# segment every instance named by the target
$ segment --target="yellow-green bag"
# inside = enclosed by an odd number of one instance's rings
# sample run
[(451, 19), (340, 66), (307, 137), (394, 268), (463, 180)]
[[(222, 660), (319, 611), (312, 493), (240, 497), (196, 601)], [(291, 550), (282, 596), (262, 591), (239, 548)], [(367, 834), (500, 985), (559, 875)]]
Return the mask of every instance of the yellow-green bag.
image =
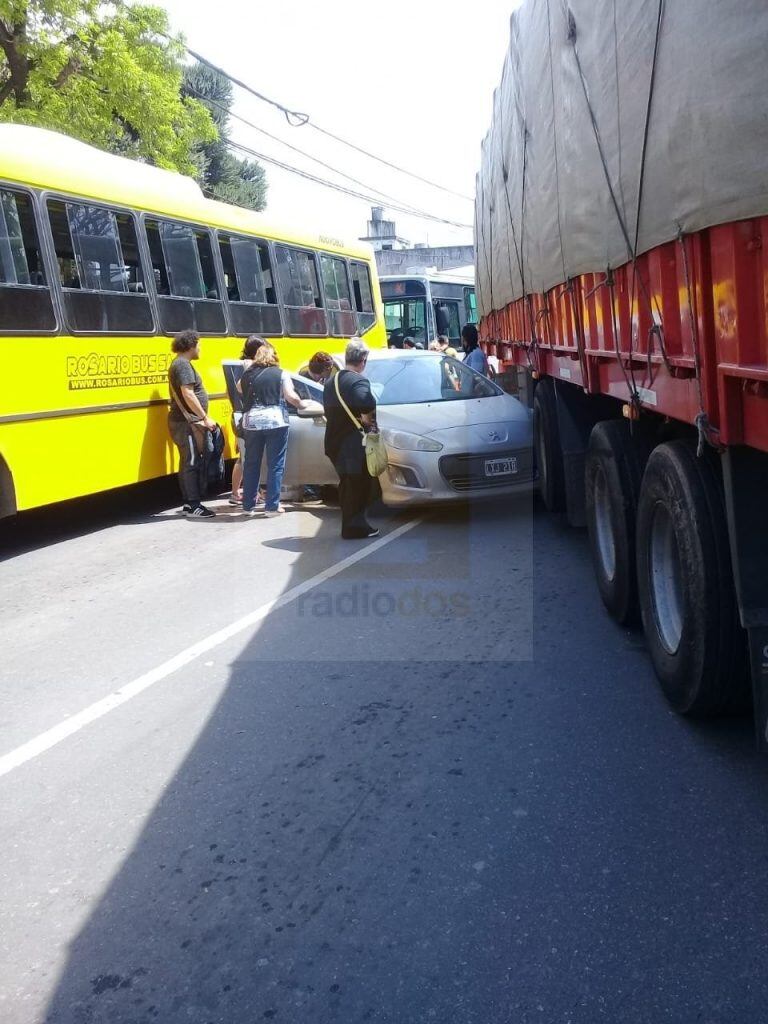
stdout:
[(364, 443), (367, 467), (370, 475), (376, 478), (386, 471), (388, 464), (388, 458), (386, 448), (380, 433), (377, 431), (372, 431), (365, 434)]

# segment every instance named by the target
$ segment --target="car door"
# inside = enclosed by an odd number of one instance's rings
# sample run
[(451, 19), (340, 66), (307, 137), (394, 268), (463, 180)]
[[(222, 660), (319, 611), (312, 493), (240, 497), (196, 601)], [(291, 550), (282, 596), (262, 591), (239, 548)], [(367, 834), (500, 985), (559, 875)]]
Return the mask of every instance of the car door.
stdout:
[[(289, 440), (283, 486), (290, 487), (305, 485), (338, 485), (338, 477), (331, 462), (324, 453), (325, 416), (301, 417), (293, 407), (289, 407), (290, 425)], [(295, 374), (291, 374), (294, 387), (299, 397), (315, 401), (322, 405), (323, 392), (321, 387)]]

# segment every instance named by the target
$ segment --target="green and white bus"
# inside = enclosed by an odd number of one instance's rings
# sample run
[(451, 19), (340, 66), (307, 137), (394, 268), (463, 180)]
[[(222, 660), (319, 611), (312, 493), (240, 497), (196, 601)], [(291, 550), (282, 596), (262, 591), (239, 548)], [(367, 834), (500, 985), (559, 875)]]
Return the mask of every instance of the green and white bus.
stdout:
[(463, 324), (478, 322), (474, 280), (474, 268), (470, 267), (441, 272), (422, 268), (400, 275), (381, 276), (380, 281), (388, 345), (401, 348), (406, 337), (422, 343), (425, 349), (440, 335), (447, 335), (452, 346), (459, 348)]

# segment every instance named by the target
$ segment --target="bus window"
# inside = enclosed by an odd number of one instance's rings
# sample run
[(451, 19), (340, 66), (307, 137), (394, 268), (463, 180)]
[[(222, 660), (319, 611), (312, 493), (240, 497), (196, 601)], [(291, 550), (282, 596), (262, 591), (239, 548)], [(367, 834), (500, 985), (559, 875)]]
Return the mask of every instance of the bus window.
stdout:
[(162, 330), (167, 334), (174, 334), (186, 329), (194, 329), (204, 334), (222, 334), (226, 329), (224, 311), (220, 296), (209, 233), (207, 229), (184, 223), (146, 218), (145, 225), (153, 270)]
[(466, 315), (468, 323), (477, 323), (478, 319), (477, 314), (477, 302), (475, 289), (467, 287), (464, 290)]
[(359, 333), (362, 334), (374, 325), (376, 319), (369, 268), (363, 263), (352, 261), (350, 266)]
[(245, 336), (252, 333), (279, 336), (283, 331), (271, 264), (268, 243), (259, 240), (219, 233), (218, 239), (224, 274), (224, 281), (229, 302), (233, 331), (237, 335)]
[(427, 337), (426, 314), (426, 303), (424, 298), (399, 298), (384, 300), (384, 316), (388, 342), (401, 348), (404, 338), (411, 337), (415, 341), (421, 341), (426, 348)]
[(75, 333), (115, 333), (148, 334), (153, 332), (154, 324), (149, 298), (146, 293), (133, 215), (103, 207), (58, 200), (49, 200), (47, 204), (50, 224), (63, 292), (65, 314), (68, 326)]
[(354, 335), (356, 331), (356, 319), (355, 314), (352, 310), (349, 284), (345, 262), (341, 259), (321, 254), (320, 259), (325, 294), (326, 306), (330, 312), (331, 334), (340, 337), (348, 337)]
[(0, 330), (10, 333), (21, 332), (49, 332), (56, 329), (56, 320), (50, 291), (47, 286), (45, 273), (31, 197), (26, 193), (0, 188)]
[(275, 246), (278, 275), (286, 317), (287, 333), (295, 335), (324, 335), (328, 333), (326, 315), (323, 309), (316, 263), (314, 254), (282, 245)]

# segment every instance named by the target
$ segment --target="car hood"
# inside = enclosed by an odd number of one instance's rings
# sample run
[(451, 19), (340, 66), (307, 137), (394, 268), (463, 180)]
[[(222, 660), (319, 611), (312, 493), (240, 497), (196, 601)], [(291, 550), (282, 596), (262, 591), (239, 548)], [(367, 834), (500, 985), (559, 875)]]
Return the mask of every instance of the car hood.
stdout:
[(428, 436), (444, 431), (460, 431), (492, 424), (499, 432), (499, 427), (505, 428), (516, 438), (530, 430), (531, 413), (521, 402), (509, 395), (504, 395), (460, 401), (446, 401), (401, 405), (378, 406), (377, 419), (380, 428), (407, 431)]

